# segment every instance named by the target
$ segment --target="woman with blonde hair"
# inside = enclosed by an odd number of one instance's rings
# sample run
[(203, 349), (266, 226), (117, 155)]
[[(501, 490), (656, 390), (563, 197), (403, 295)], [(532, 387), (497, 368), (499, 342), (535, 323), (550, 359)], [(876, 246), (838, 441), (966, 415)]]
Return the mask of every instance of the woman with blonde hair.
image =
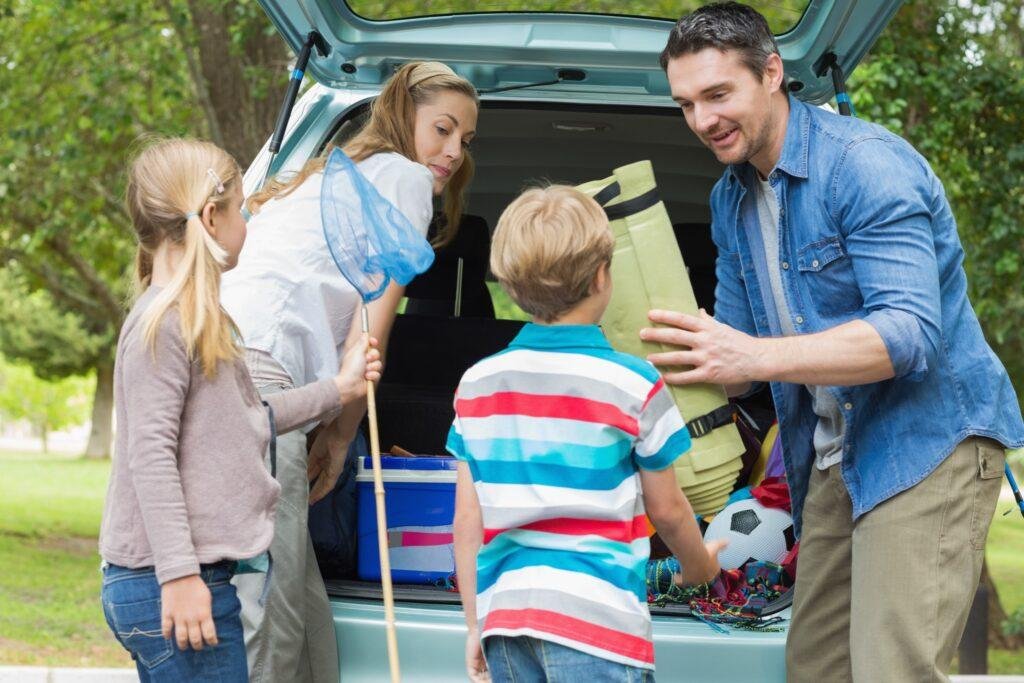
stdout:
[(242, 362), (236, 327), (219, 302), (221, 271), (234, 267), (247, 234), (242, 209), (241, 174), (232, 157), (209, 142), (171, 138), (150, 144), (136, 158), (129, 169), (127, 206), (137, 237), (136, 300), (122, 328), (117, 349), (114, 378), (118, 431), (100, 535), (100, 552), (104, 563), (101, 595), (104, 615), (116, 638), (134, 658), (141, 681), (246, 681), (247, 675), (239, 601), (230, 580), (240, 561), (260, 558), (270, 546), (279, 487), (262, 465), (272, 428), (283, 433), (365, 397), (365, 380), (379, 378), (379, 352), (354, 344), (338, 373), (296, 390), (267, 397), (273, 427)]
[[(313, 381), (332, 374), (345, 348), (360, 338), (360, 295), (338, 271), (325, 240), (321, 212), (321, 193), (328, 150), (292, 176), (273, 180), (249, 199), (251, 236), (241, 255), (239, 267), (225, 280), (224, 305), (239, 326), (247, 347), (246, 359), (254, 381), (263, 394)], [(241, 576), (237, 581), (242, 602), (252, 681), (337, 681), (338, 655), (330, 606), (307, 528), (309, 505), (332, 491), (346, 465), (346, 456), (366, 407), (362, 410), (346, 411), (336, 420), (322, 425), (308, 453), (304, 434), (289, 435), (279, 440), (277, 477), (283, 491), (271, 553), (275, 563), (268, 599), (260, 605), (258, 583)], [(479, 100), (472, 85), (440, 62), (415, 62), (404, 65), (391, 77), (373, 103), (366, 125), (341, 147), (359, 172), (425, 236), (433, 214), (434, 197), (443, 197), (445, 217), (433, 243), (435, 247), (449, 243), (459, 225), (465, 189), (474, 173), (468, 147), (475, 134)], [(404, 288), (392, 281), (382, 296), (369, 305), (371, 332), (384, 349)]]

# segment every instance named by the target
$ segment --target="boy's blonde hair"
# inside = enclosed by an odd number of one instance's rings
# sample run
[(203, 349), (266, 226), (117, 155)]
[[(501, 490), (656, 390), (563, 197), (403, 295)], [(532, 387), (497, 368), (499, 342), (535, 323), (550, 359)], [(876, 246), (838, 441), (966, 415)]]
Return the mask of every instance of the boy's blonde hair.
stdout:
[[(405, 64), (390, 77), (371, 105), (369, 120), (357, 134), (342, 146), (343, 152), (356, 162), (380, 152), (396, 152), (413, 161), (417, 161), (414, 137), (415, 113), (418, 106), (432, 102), (439, 93), (446, 91), (460, 93), (473, 101), (479, 108), (479, 98), (474, 86), (441, 62), (416, 62)], [(450, 178), (444, 189), (444, 207), (445, 219), (432, 243), (436, 249), (449, 243), (457, 233), (465, 201), (464, 193), (474, 174), (473, 156), (466, 150), (460, 167)], [(286, 196), (303, 183), (310, 175), (323, 172), (328, 157), (335, 145), (327, 145), (323, 155), (309, 160), (295, 175), (271, 179), (247, 201), (248, 208), (255, 214), (263, 204), (273, 198)]]
[(604, 211), (594, 200), (571, 186), (552, 185), (547, 187), (527, 190), (509, 205), (500, 217), (493, 237), (490, 263), (492, 272), (516, 303), (525, 311), (541, 321), (550, 322), (574, 307), (591, 294), (590, 288), (599, 269), (611, 261), (614, 248), (614, 240)]
[(141, 294), (150, 284), (153, 266), (153, 254), (165, 240), (184, 247), (183, 257), (168, 286), (153, 300), (142, 320), (145, 340), (153, 348), (161, 319), (170, 307), (176, 305), (179, 311), (181, 331), (189, 357), (200, 360), (207, 377), (215, 376), (218, 362), (238, 357), (237, 328), (221, 306), (219, 294), (221, 274), (227, 254), (206, 230), (199, 216), (206, 204), (211, 202), (220, 211), (227, 210), (233, 190), (241, 183), (242, 175), (235, 159), (212, 143), (190, 139), (153, 139), (139, 152), (129, 167), (126, 204), (138, 241), (135, 270), (135, 295)]

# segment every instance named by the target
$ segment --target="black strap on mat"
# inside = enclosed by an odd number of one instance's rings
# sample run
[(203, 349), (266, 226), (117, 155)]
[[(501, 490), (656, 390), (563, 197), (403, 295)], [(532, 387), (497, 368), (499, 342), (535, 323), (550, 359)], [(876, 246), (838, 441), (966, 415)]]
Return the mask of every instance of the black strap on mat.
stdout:
[(593, 198), (602, 207), (620, 194), (620, 184), (616, 181), (603, 188)]
[(706, 414), (693, 419), (687, 423), (687, 427), (690, 433), (691, 438), (699, 438), (711, 432), (715, 429), (735, 421), (736, 417), (734, 408), (731, 404), (726, 404)]
[(270, 404), (265, 401), (261, 401), (266, 408), (268, 415), (270, 431), (269, 453), (270, 457), (270, 469), (272, 477), (276, 478), (277, 456), (276, 446), (277, 432), (274, 416), (274, 411)]
[(632, 199), (627, 200), (609, 207), (604, 207), (604, 210), (610, 222), (611, 221), (624, 218), (641, 212), (657, 204), (660, 200), (656, 187), (652, 189)]

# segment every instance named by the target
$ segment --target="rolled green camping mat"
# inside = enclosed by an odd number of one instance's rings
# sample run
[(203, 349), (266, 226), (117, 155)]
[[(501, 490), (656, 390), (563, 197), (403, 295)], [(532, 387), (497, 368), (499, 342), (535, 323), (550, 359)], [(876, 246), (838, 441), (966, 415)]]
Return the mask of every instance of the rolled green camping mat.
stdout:
[[(612, 264), (613, 294), (602, 321), (604, 332), (615, 349), (644, 358), (651, 353), (672, 349), (665, 345), (640, 341), (639, 329), (651, 325), (646, 313), (653, 308), (695, 313), (698, 309), (683, 259), (672, 231), (671, 222), (663, 203), (658, 199), (653, 169), (649, 161), (641, 161), (614, 170), (611, 177), (577, 186), (581, 191), (596, 198), (608, 212), (616, 243)], [(739, 459), (745, 450), (736, 426), (728, 423), (692, 440), (691, 452), (676, 463), (677, 479), (683, 489), (714, 483), (730, 490), (741, 467)], [(701, 384), (682, 387), (669, 387), (676, 404), (687, 423), (728, 403), (725, 391), (718, 385)], [(718, 512), (704, 507), (703, 514)], [(722, 498), (716, 495), (715, 504)], [(706, 489), (698, 489), (706, 496)]]

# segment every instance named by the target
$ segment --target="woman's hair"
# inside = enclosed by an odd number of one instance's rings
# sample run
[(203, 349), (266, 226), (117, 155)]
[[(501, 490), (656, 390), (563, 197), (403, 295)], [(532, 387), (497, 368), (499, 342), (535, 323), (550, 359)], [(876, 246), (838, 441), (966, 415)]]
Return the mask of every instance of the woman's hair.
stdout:
[[(396, 152), (416, 162), (414, 131), (416, 107), (429, 103), (442, 91), (452, 91), (463, 94), (479, 104), (478, 94), (472, 84), (439, 62), (411, 62), (400, 68), (387, 82), (372, 104), (369, 119), (363, 128), (341, 147), (353, 161), (360, 161), (379, 152)], [(473, 177), (474, 165), (471, 155), (465, 150), (460, 168), (451, 176), (444, 190), (444, 221), (432, 242), (435, 249), (448, 244), (457, 232), (464, 204), (464, 192)], [(295, 174), (285, 178), (273, 178), (248, 200), (248, 207), (254, 214), (267, 201), (275, 197), (285, 196), (301, 185), (310, 175), (324, 171), (327, 157), (335, 146), (331, 144), (327, 147), (323, 155), (310, 160)]]
[(499, 219), (492, 239), (490, 269), (514, 301), (526, 312), (544, 322), (552, 321), (574, 308), (591, 294), (591, 286), (599, 270), (611, 261), (614, 249), (614, 238), (605, 212), (595, 200), (572, 187), (560, 184), (526, 190), (504, 210)]
[(171, 138), (150, 141), (137, 155), (129, 166), (126, 204), (138, 241), (135, 269), (135, 295), (141, 294), (151, 283), (154, 253), (165, 240), (183, 247), (183, 256), (169, 284), (157, 296), (144, 314), (143, 322), (144, 338), (153, 348), (162, 318), (169, 308), (176, 305), (179, 312), (181, 332), (190, 359), (199, 359), (208, 378), (215, 375), (218, 362), (238, 357), (237, 328), (220, 304), (219, 293), (221, 273), (227, 254), (207, 231), (199, 216), (207, 203), (213, 203), (217, 210), (227, 210), (232, 191), (241, 181), (241, 171), (233, 158), (214, 144), (201, 140)]

